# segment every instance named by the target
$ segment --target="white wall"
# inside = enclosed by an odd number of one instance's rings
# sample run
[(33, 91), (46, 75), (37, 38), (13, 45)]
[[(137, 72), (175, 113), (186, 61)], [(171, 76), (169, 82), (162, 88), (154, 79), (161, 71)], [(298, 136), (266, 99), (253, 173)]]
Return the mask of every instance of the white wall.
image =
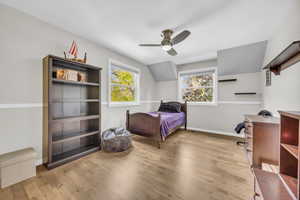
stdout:
[[(141, 69), (141, 106), (129, 107), (132, 111), (149, 111), (152, 105), (144, 102), (151, 100), (155, 87), (155, 83), (147, 67), (144, 65), (134, 60), (118, 54), (70, 33), (43, 22), (33, 17), (13, 9), (0, 4), (0, 65), (1, 69), (0, 92), (0, 154), (27, 147), (34, 147), (38, 153), (40, 161), (42, 152), (42, 93), (43, 89), (42, 80), (42, 58), (49, 54), (62, 56), (64, 51), (68, 50), (72, 40), (76, 40), (79, 46), (79, 50), (82, 55), (87, 50), (88, 59), (88, 63), (102, 67), (102, 92), (101, 92), (103, 103), (107, 102), (107, 71), (109, 58), (114, 59)], [(109, 127), (125, 125), (125, 110), (129, 108), (108, 108), (107, 103), (102, 106), (102, 130)]]
[[(236, 124), (244, 120), (244, 114), (257, 114), (261, 107), (261, 77), (259, 72), (255, 73), (249, 73), (233, 75), (221, 76), (217, 77), (220, 79), (233, 78), (237, 78), (237, 82), (224, 82), (218, 84), (218, 106), (204, 105), (188, 105), (188, 127), (191, 129), (229, 135), (241, 136), (234, 133), (234, 128)], [(165, 100), (177, 100), (177, 81), (163, 81), (161, 82), (157, 82), (157, 91), (155, 95), (156, 100), (164, 99)], [(211, 60), (209, 61), (200, 62), (178, 66), (178, 71), (190, 70), (218, 66), (217, 60)], [(237, 96), (233, 94), (236, 92), (254, 92), (259, 93), (256, 95)], [(155, 104), (153, 109), (158, 109), (159, 103)]]
[[(272, 82), (271, 86), (267, 87), (265, 85), (265, 71), (261, 74), (263, 82), (262, 83), (263, 87), (264, 105), (265, 108), (272, 111), (274, 114), (279, 115), (277, 111), (280, 110), (300, 110), (300, 94), (299, 90), (300, 86), (300, 63), (298, 63), (281, 72), (280, 76), (276, 76), (272, 73)], [(284, 22), (278, 31), (274, 33), (273, 37), (269, 40), (266, 54), (264, 63), (265, 65), (268, 63), (284, 49), (292, 42), (300, 39), (300, 1), (296, 1), (293, 9), (289, 9), (289, 15), (286, 17)]]

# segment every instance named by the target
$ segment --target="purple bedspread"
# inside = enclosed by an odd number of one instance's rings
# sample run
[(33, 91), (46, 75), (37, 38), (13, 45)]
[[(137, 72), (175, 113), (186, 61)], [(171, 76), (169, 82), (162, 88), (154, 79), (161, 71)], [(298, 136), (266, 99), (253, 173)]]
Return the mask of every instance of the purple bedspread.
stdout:
[(170, 130), (176, 127), (185, 123), (185, 113), (183, 112), (177, 113), (161, 112), (151, 112), (147, 113), (150, 114), (152, 116), (157, 117), (159, 113), (161, 114), (161, 122), (160, 126), (162, 139), (165, 140), (165, 139), (168, 135), (169, 130)]

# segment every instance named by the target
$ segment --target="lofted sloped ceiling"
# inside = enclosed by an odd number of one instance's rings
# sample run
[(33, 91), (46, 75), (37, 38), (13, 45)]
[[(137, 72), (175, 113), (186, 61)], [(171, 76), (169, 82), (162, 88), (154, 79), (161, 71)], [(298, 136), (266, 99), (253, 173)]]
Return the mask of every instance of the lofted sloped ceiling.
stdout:
[(218, 71), (219, 75), (232, 75), (244, 73), (250, 73), (257, 72), (261, 71), (266, 50), (267, 45), (267, 41), (262, 41), (264, 42), (260, 42), (241, 46), (233, 48), (221, 50), (217, 52), (218, 58)]
[[(45, 0), (0, 0), (0, 2), (34, 16), (46, 22), (54, 25), (90, 40), (96, 43), (133, 58), (146, 64), (151, 64), (166, 61), (172, 61), (177, 64), (181, 64), (187, 62), (193, 62), (216, 57), (218, 49), (225, 49), (251, 43), (268, 40), (273, 32), (277, 30), (285, 19), (289, 10), (293, 9), (298, 0), (211, 0), (207, 1), (191, 0), (166, 0), (162, 1), (158, 0), (132, 0), (128, 1), (122, 0)], [(173, 28), (177, 33), (184, 29), (189, 29), (192, 33), (190, 37), (176, 47), (179, 55), (175, 57), (169, 56), (159, 48), (153, 48), (139, 47), (138, 43), (156, 43), (161, 40), (160, 32), (167, 28)]]
[(156, 63), (158, 64), (152, 64), (148, 66), (153, 76), (156, 81), (166, 81), (177, 80), (177, 67), (174, 63), (170, 61), (165, 61), (167, 62)]

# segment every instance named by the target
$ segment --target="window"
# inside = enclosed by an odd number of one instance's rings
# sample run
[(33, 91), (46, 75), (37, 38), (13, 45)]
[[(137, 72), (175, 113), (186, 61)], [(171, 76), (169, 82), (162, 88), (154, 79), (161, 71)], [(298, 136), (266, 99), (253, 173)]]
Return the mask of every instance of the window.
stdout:
[(217, 69), (215, 68), (206, 68), (208, 69), (204, 69), (189, 71), (185, 71), (179, 72), (178, 87), (178, 92), (179, 100), (182, 101), (186, 101), (194, 103), (205, 104), (216, 104), (217, 102)]
[(111, 106), (115, 106), (138, 105), (139, 103), (139, 79), (140, 73), (139, 69), (114, 61), (111, 60), (109, 64), (109, 105)]

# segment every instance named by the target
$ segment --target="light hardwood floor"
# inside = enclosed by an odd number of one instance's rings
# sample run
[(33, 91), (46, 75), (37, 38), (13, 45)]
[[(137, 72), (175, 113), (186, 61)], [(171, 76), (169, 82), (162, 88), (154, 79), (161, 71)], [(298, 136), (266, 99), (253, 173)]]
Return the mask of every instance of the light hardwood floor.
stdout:
[(235, 145), (235, 140), (224, 137), (187, 131), (179, 131), (169, 137), (167, 141), (163, 143), (161, 149), (157, 149), (155, 144), (153, 144), (146, 138), (134, 136), (133, 148), (129, 152), (115, 153), (96, 152), (81, 159), (49, 171), (43, 167), (39, 167), (38, 172), (38, 176), (25, 181), (10, 187), (0, 190), (0, 200), (21, 200), (25, 199), (38, 200), (36, 199), (63, 200), (71, 199), (80, 200), (146, 200), (150, 199), (163, 200), (249, 200), (252, 194), (252, 176), (242, 148)]

